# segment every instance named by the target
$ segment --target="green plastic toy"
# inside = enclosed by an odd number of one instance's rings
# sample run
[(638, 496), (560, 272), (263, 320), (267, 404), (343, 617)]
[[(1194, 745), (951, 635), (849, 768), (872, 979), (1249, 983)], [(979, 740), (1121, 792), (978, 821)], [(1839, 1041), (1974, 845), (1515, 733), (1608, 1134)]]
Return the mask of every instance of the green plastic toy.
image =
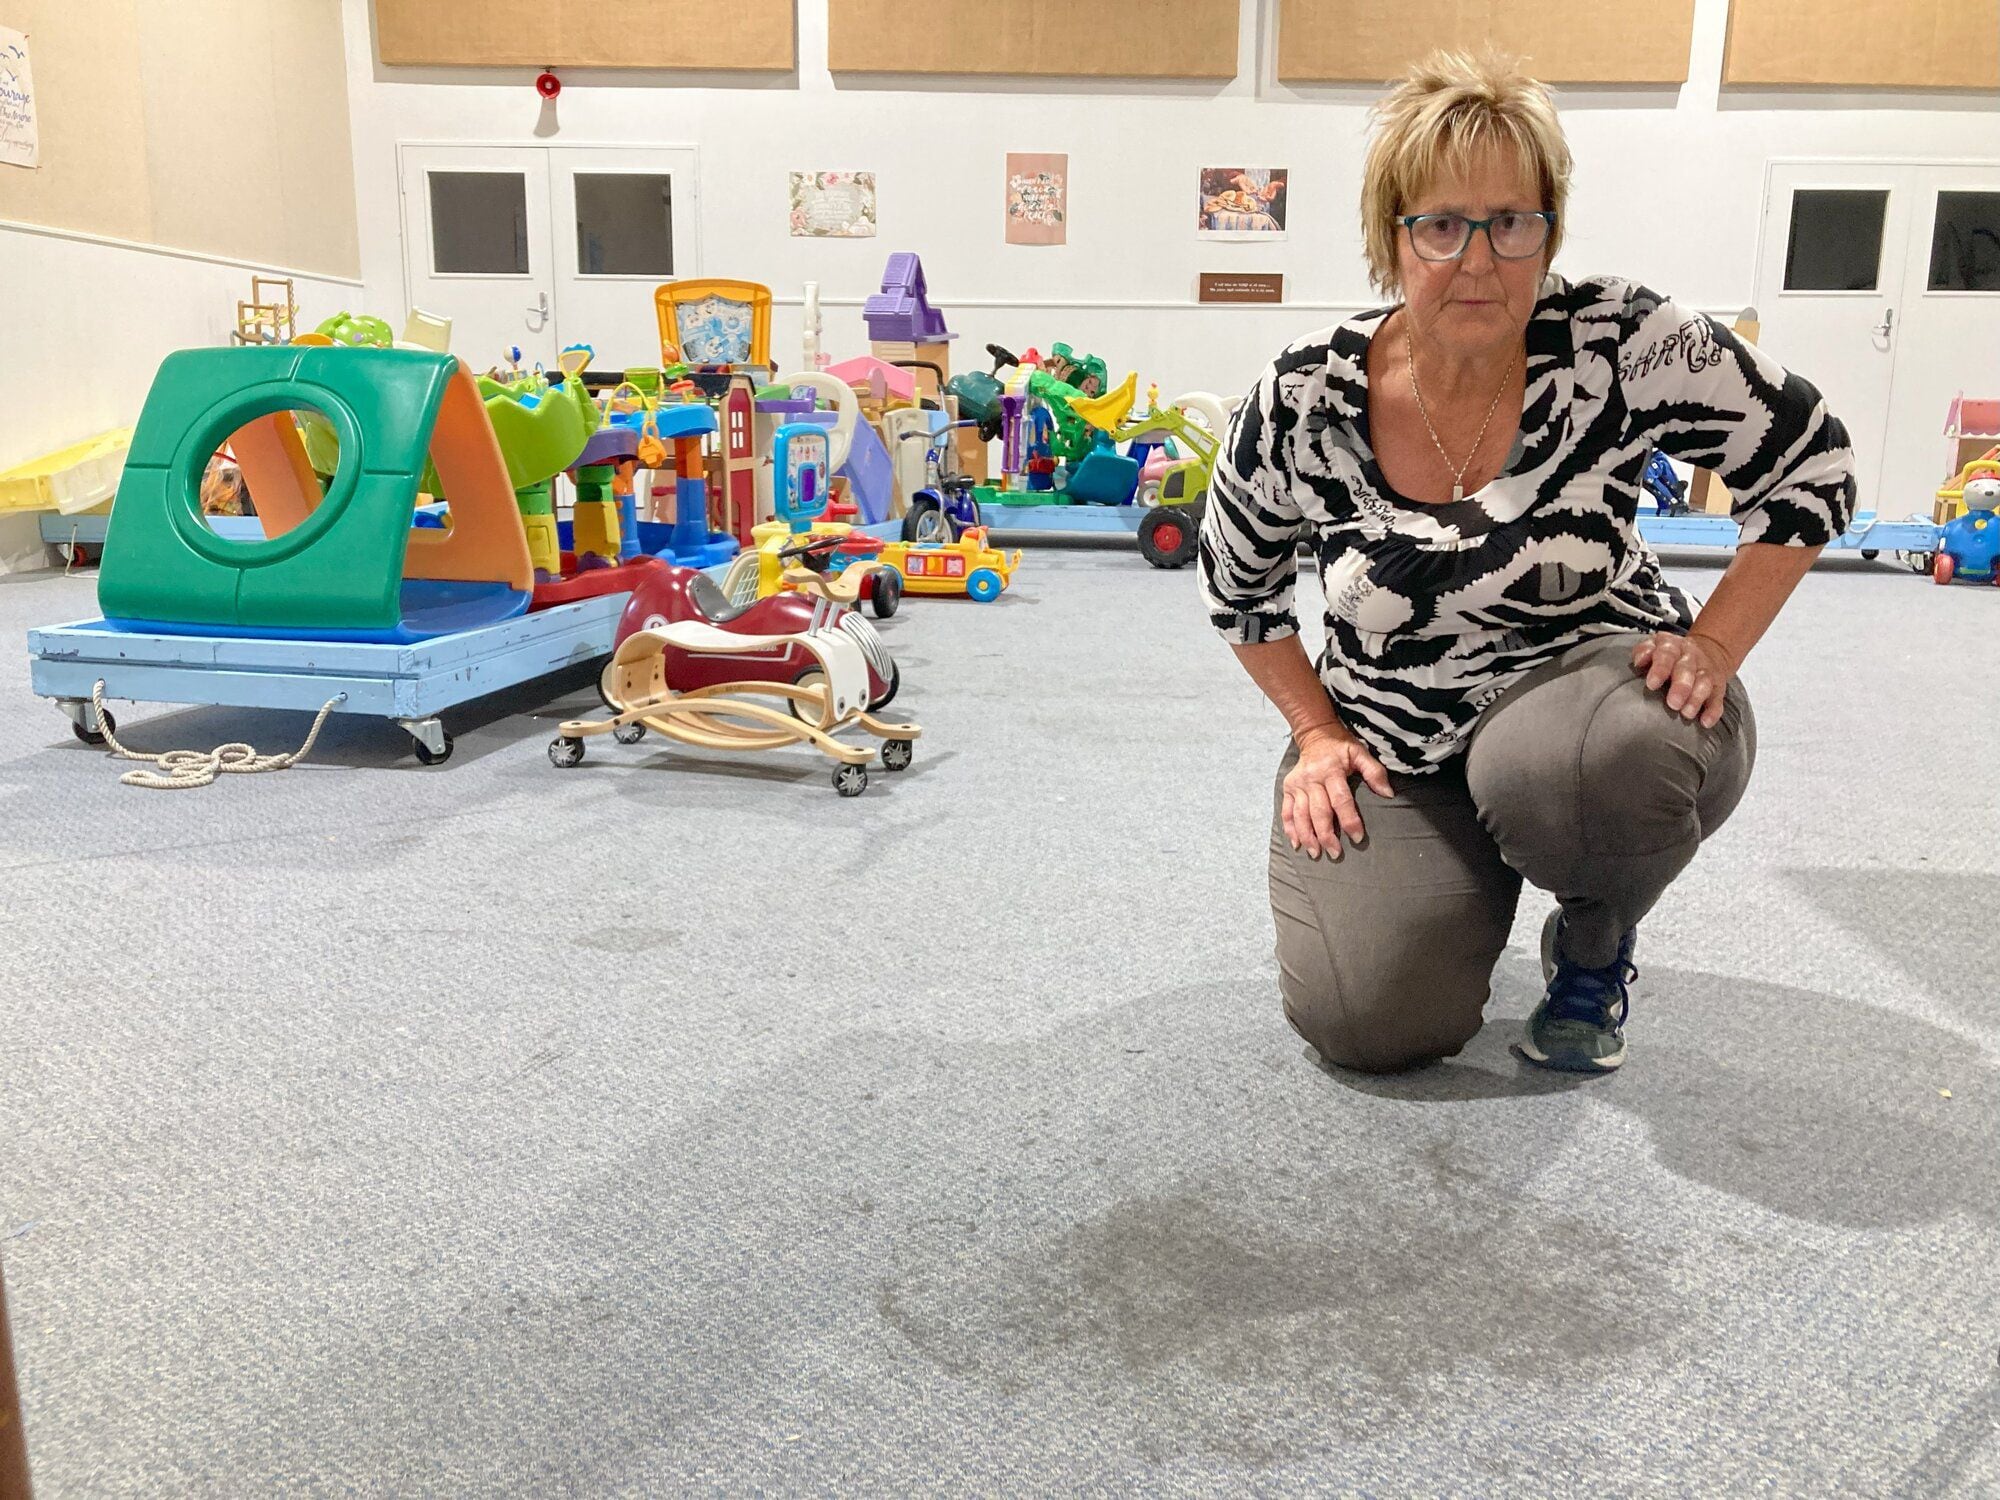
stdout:
[[(526, 609), (532, 584), (526, 541), (486, 415), (461, 364), (450, 355), (389, 349), (267, 346), (184, 351), (168, 356), (159, 370), (135, 431), (103, 555), (98, 597), (107, 621), (120, 628), (187, 633), (407, 642), (510, 617)], [(242, 541), (219, 535), (202, 512), (199, 490), (209, 459), (228, 442), (257, 503), (266, 538)], [(454, 488), (450, 530), (412, 528), (421, 479), (432, 456)], [(322, 412), (337, 438), (338, 467), (322, 493), (292, 411)]]

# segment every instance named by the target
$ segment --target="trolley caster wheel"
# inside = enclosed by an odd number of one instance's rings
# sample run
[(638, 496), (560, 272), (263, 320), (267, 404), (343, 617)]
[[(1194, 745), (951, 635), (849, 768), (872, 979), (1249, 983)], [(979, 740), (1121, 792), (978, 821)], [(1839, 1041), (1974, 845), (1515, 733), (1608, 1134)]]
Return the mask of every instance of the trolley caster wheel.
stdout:
[(1931, 572), (1933, 564), (1933, 554), (1926, 552), (1916, 552), (1905, 555), (1905, 561), (1912, 571), (1920, 575), (1927, 575)]
[(1860, 551), (1861, 558), (1866, 561), (1875, 561), (1880, 555), (1879, 549), (1871, 549), (1865, 548)]
[(891, 772), (900, 772), (907, 769), (912, 763), (914, 750), (913, 742), (907, 739), (894, 739), (883, 742), (880, 753), (884, 769)]
[(867, 771), (862, 766), (845, 764), (838, 767), (833, 773), (833, 784), (840, 797), (858, 797), (866, 790), (869, 780)]
[[(613, 731), (613, 737), (618, 743), (628, 745), (637, 743), (646, 737), (647, 729), (643, 722), (636, 721), (629, 724), (620, 726)], [(581, 749), (581, 742), (577, 740), (577, 746)]]
[(585, 754), (583, 741), (579, 738), (560, 736), (551, 741), (547, 752), (552, 765), (561, 768), (573, 767), (582, 763)]
[(114, 716), (109, 711), (101, 711), (98, 716), (100, 723), (100, 728), (96, 730), (87, 729), (82, 723), (73, 721), (71, 726), (74, 736), (83, 743), (95, 747), (104, 746), (107, 742), (107, 731), (111, 734), (115, 734), (117, 726)]
[(453, 738), (447, 733), (443, 735), (442, 749), (434, 753), (421, 738), (413, 737), (413, 747), (416, 758), (425, 766), (432, 766), (442, 764), (452, 756), (455, 746)]

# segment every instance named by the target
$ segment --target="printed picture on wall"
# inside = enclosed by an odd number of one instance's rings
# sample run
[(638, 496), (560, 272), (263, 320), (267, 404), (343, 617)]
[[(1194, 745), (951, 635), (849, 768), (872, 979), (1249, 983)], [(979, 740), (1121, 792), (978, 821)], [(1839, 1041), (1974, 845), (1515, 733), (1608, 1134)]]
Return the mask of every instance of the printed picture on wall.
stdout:
[(790, 232), (793, 237), (874, 237), (877, 231), (876, 181), (874, 172), (791, 172), (790, 177)]
[(1200, 169), (1197, 231), (1199, 238), (1227, 240), (1264, 240), (1285, 235), (1288, 191), (1288, 168), (1222, 167)]
[(1006, 241), (1011, 244), (1058, 245), (1066, 243), (1067, 209), (1067, 155), (1061, 154), (1009, 153), (1006, 159)]
[(39, 161), (37, 106), (27, 46), (27, 37), (19, 31), (0, 26), (0, 163), (30, 168), (37, 168)]

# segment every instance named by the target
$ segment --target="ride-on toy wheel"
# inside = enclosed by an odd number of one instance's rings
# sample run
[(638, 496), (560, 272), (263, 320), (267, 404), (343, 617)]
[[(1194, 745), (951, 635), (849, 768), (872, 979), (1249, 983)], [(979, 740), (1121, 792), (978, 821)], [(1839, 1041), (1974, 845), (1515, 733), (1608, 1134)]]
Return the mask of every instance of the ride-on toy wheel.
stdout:
[[(826, 686), (825, 674), (816, 667), (809, 667), (797, 675), (792, 682), (795, 687), (812, 690), (824, 690)], [(794, 699), (787, 702), (786, 706), (789, 713), (801, 722), (816, 724), (820, 721), (817, 717), (810, 717), (799, 701)]]
[(908, 768), (912, 762), (914, 750), (913, 742), (906, 739), (893, 739), (884, 742), (880, 750), (881, 759), (884, 769), (891, 772), (899, 772)]
[(871, 608), (876, 618), (885, 619), (894, 615), (902, 599), (904, 591), (902, 576), (895, 568), (885, 566), (875, 570), (872, 575), (871, 590)]
[(856, 797), (865, 792), (869, 779), (866, 770), (859, 765), (843, 764), (835, 769), (832, 776), (834, 787), (841, 797)]
[(1188, 506), (1160, 506), (1146, 512), (1139, 525), (1137, 535), (1139, 550), (1147, 562), (1156, 568), (1177, 569), (1186, 565), (1195, 555), (1198, 535), (1196, 521)]
[(968, 596), (977, 602), (989, 602), (998, 597), (1004, 586), (1004, 581), (998, 573), (988, 567), (975, 570), (966, 580), (966, 591)]
[(613, 738), (620, 744), (635, 744), (645, 738), (647, 730), (643, 722), (635, 721), (628, 724), (622, 725), (613, 731)]
[(1949, 553), (1939, 551), (1935, 556), (1933, 564), (1933, 579), (1937, 584), (1946, 585), (1952, 581), (1955, 573), (1955, 561)]
[(893, 701), (900, 689), (900, 665), (892, 661), (890, 665), (890, 674), (887, 687), (883, 694), (870, 704), (871, 711), (879, 711)]
[(424, 740), (413, 735), (413, 752), (422, 765), (431, 766), (442, 764), (450, 758), (455, 747), (453, 739), (447, 732), (442, 737), (442, 748), (434, 753)]
[(548, 756), (552, 764), (559, 768), (570, 768), (582, 763), (585, 753), (584, 742), (579, 738), (558, 735), (548, 746)]
[(902, 540), (911, 543), (951, 543), (957, 539), (956, 527), (935, 498), (928, 495), (918, 495), (912, 498), (909, 508), (902, 522)]

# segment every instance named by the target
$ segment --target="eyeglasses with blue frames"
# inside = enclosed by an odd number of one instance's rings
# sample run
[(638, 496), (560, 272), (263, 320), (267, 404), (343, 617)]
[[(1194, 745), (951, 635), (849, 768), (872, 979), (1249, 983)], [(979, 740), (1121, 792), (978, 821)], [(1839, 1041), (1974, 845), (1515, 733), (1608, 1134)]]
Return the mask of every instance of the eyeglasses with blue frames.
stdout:
[(1495, 257), (1517, 261), (1535, 256), (1544, 248), (1556, 219), (1552, 212), (1509, 211), (1484, 219), (1474, 219), (1461, 214), (1428, 214), (1404, 216), (1399, 221), (1409, 232), (1412, 247), (1420, 258), (1435, 262), (1456, 260), (1465, 252), (1475, 231), (1485, 231)]

